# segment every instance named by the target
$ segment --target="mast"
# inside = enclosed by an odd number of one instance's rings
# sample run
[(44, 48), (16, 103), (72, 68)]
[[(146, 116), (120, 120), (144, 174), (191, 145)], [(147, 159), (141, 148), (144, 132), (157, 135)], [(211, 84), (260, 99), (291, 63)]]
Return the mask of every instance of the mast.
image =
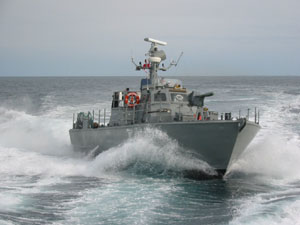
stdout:
[(182, 51), (180, 55), (177, 60), (177, 61), (172, 60), (172, 61), (168, 67), (164, 67), (164, 63), (160, 68), (160, 63), (165, 60), (166, 60), (166, 55), (164, 51), (162, 50), (158, 50), (158, 45), (165, 46), (167, 45), (167, 42), (157, 40), (150, 38), (145, 38), (144, 41), (152, 43), (151, 44), (151, 46), (146, 56), (149, 56), (148, 61), (150, 64), (150, 66), (147, 65), (146, 60), (144, 65), (143, 67), (141, 62), (139, 62), (139, 66), (136, 62), (135, 64), (133, 57), (131, 57), (131, 61), (135, 66), (138, 71), (143, 69), (144, 70), (149, 70), (150, 78), (150, 82), (154, 87), (159, 85), (158, 72), (158, 70), (165, 71), (169, 70), (172, 66), (176, 67), (180, 59), (183, 54), (183, 52)]
[(151, 46), (147, 54), (145, 54), (149, 56), (150, 68), (149, 67), (150, 76), (150, 81), (152, 85), (156, 86), (158, 83), (158, 73), (160, 63), (166, 59), (166, 55), (164, 51), (162, 50), (158, 50), (158, 45), (164, 46), (168, 45), (166, 44), (168, 43), (161, 41), (150, 38), (145, 38), (144, 41), (151, 42)]

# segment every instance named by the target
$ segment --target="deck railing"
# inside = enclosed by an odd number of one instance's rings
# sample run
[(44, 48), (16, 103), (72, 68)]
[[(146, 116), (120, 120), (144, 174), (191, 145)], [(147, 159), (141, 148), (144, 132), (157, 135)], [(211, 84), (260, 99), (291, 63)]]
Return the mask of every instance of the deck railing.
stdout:
[[(110, 124), (110, 121), (112, 110), (102, 109), (96, 110), (98, 111), (93, 110), (86, 115), (85, 115), (88, 122), (87, 124), (88, 128), (94, 128), (110, 126), (122, 125), (126, 125), (138, 123), (137, 119), (138, 117), (138, 113), (142, 112), (142, 117), (146, 118), (147, 114), (154, 113), (159, 113), (159, 118), (157, 122), (164, 122), (161, 120), (163, 112), (165, 116), (167, 109), (161, 108), (155, 111), (149, 111), (147, 107), (143, 109), (138, 109), (132, 108), (128, 109), (128, 107), (119, 107), (119, 112), (117, 112), (123, 116), (119, 116), (118, 124)], [(203, 113), (203, 111), (197, 110), (196, 114), (197, 113), (202, 112), (202, 115), (207, 115), (201, 117), (201, 121), (209, 120), (210, 119), (208, 115), (210, 113), (217, 113), (217, 120), (235, 120), (245, 118), (250, 121), (250, 110), (248, 107), (246, 116), (241, 116), (242, 112), (240, 109), (238, 112), (238, 116), (234, 118), (231, 113), (225, 112), (219, 113), (212, 111), (207, 111), (207, 114)], [(260, 119), (260, 113), (259, 111), (255, 106), (254, 111), (254, 122), (259, 125)], [(73, 113), (73, 118), (72, 127), (77, 129), (76, 122), (80, 113)], [(193, 117), (196, 122), (199, 118), (195, 113)], [(191, 116), (189, 115), (181, 115), (184, 116)], [(184, 121), (182, 120), (175, 120), (178, 121)]]

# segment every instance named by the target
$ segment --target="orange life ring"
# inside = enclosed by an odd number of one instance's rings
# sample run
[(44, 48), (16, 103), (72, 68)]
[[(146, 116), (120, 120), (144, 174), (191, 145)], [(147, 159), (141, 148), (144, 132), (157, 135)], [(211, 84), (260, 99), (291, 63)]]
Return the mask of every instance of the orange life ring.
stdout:
[(126, 95), (125, 96), (125, 104), (126, 104), (130, 107), (134, 107), (134, 106), (139, 104), (140, 100), (139, 97), (136, 92), (131, 92)]

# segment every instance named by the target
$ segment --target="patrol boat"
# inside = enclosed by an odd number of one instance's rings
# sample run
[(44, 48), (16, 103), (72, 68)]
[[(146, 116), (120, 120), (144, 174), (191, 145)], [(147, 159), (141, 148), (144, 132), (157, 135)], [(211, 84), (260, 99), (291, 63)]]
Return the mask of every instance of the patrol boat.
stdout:
[(204, 105), (205, 98), (213, 95), (213, 93), (200, 94), (194, 91), (190, 91), (185, 88), (180, 80), (176, 79), (166, 79), (158, 76), (158, 71), (165, 71), (174, 66), (176, 66), (182, 54), (180, 56), (177, 61), (172, 61), (168, 67), (165, 67), (162, 61), (166, 60), (166, 55), (164, 51), (157, 48), (168, 43), (150, 38), (143, 39), (152, 44), (146, 56), (149, 56), (148, 60), (145, 60), (145, 64), (133, 62), (137, 70), (144, 70), (148, 72), (148, 76), (141, 80), (140, 90), (134, 91), (127, 89), (114, 92), (112, 102), (109, 123), (106, 123), (107, 111), (99, 111), (98, 116), (94, 112), (83, 113), (73, 114), (73, 128), (69, 131), (71, 142), (75, 149), (90, 154), (98, 154), (114, 146), (122, 144), (130, 137), (148, 127), (155, 128), (167, 133), (167, 135), (195, 157), (206, 162), (216, 170), (219, 174), (224, 174), (229, 166), (235, 162), (260, 129), (259, 120), (259, 112), (255, 114), (255, 121), (249, 121), (249, 109), (248, 116), (244, 117), (232, 118), (230, 113), (220, 114), (216, 112), (208, 110)]

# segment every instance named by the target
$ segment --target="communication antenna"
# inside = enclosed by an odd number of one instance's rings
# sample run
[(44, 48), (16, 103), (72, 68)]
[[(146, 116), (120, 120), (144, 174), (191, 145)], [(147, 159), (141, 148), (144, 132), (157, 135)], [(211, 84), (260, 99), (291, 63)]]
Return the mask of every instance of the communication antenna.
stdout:
[(183, 54), (183, 52), (181, 52), (181, 53), (176, 61), (172, 60), (169, 66), (165, 68), (164, 67), (160, 68), (159, 69), (163, 71), (167, 71), (169, 69), (173, 66), (175, 66), (175, 68), (178, 64)]
[(183, 54), (183, 53), (182, 51), (176, 62), (174, 62), (174, 66), (176, 67), (180, 60)]

